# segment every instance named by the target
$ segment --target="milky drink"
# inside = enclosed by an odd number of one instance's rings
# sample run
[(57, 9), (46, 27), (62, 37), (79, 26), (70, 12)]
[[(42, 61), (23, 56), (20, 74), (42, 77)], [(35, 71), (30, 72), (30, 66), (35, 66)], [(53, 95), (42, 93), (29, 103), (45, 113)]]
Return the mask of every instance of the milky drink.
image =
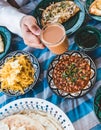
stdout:
[(67, 51), (68, 46), (68, 42), (65, 31), (64, 27), (60, 24), (56, 23), (52, 24), (50, 24), (43, 28), (41, 34), (41, 39), (42, 43), (50, 49), (53, 53), (57, 54), (61, 54)]

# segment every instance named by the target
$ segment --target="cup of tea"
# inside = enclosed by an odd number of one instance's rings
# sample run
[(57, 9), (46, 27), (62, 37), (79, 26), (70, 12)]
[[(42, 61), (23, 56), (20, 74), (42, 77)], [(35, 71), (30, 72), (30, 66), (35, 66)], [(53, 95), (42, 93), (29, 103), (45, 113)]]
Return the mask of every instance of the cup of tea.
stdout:
[(67, 51), (68, 47), (68, 38), (67, 38), (64, 26), (58, 23), (51, 23), (49, 24), (48, 24), (44, 27), (43, 27), (40, 35), (41, 41), (49, 50), (55, 54), (62, 54)]
[(101, 45), (101, 34), (99, 30), (95, 27), (91, 26), (85, 26), (81, 28), (80, 28), (75, 35), (75, 39), (74, 37), (75, 42), (79, 47), (81, 50), (86, 51), (92, 51)]

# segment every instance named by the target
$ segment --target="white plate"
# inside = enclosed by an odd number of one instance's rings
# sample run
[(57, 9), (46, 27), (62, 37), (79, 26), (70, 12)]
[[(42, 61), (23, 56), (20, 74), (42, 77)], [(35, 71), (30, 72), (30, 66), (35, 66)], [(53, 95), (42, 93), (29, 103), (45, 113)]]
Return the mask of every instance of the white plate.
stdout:
[(53, 104), (45, 100), (36, 98), (22, 98), (24, 99), (19, 99), (12, 102), (6, 105), (2, 108), (0, 110), (0, 119), (2, 119), (8, 116), (19, 112), (27, 109), (34, 110), (32, 109), (37, 110), (39, 110), (50, 113), (53, 116), (59, 121), (64, 129), (65, 130), (74, 130), (74, 128), (71, 122), (68, 117), (67, 117), (63, 111)]

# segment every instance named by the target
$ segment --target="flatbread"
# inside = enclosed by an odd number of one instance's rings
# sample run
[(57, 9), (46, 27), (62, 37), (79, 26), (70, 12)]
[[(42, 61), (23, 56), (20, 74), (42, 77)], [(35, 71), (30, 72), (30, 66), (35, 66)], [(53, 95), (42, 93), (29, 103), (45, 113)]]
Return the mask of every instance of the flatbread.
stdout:
[(14, 115), (9, 116), (5, 118), (0, 121), (0, 130), (63, 130), (63, 129), (60, 123), (51, 115), (45, 112), (37, 110), (33, 110), (35, 111), (24, 111), (20, 113), (18, 113)]
[(89, 13), (94, 15), (101, 16), (101, 0), (96, 0), (93, 2), (92, 3), (89, 8)]
[(41, 20), (42, 26), (43, 26), (49, 23), (55, 23), (56, 22), (61, 23), (65, 22), (75, 15), (80, 9), (73, 1), (69, 1), (68, 0), (64, 1), (58, 2), (52, 4), (45, 9), (42, 14), (42, 19)]
[[(46, 130), (44, 128), (38, 121), (34, 120), (33, 120), (27, 116), (19, 114), (15, 115), (13, 115), (8, 117), (3, 120), (2, 121), (0, 124), (4, 124), (4, 128), (8, 126), (9, 126), (9, 129), (7, 130), (27, 130), (25, 129), (32, 130), (30, 129), (35, 130)], [(2, 130), (4, 130), (3, 128)]]
[(4, 52), (4, 45), (1, 34), (0, 36), (0, 53)]

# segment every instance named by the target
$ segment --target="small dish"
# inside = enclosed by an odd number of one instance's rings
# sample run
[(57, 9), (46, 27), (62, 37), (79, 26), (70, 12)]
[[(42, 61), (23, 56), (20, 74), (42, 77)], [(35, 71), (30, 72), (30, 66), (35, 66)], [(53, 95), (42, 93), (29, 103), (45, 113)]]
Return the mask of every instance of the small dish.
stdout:
[(89, 8), (92, 2), (94, 2), (94, 0), (86, 0), (85, 4), (85, 8), (88, 15), (93, 19), (98, 20), (96, 21), (101, 21), (101, 16), (99, 16), (93, 15), (89, 13)]
[[(31, 67), (34, 68), (34, 73), (32, 79), (33, 77), (34, 81), (30, 83), (31, 84), (27, 86), (29, 87), (25, 86), (27, 87), (23, 87), (23, 94), (22, 91), (19, 91), (22, 89), (14, 90), (10, 90), (7, 88), (6, 90), (4, 85), (3, 84), (4, 88), (4, 90), (1, 89), (1, 91), (5, 93), (6, 95), (11, 96), (17, 96), (22, 95), (33, 89), (34, 86), (35, 88), (35, 85), (38, 79), (40, 71), (40, 68), (39, 63), (35, 56), (28, 52), (24, 51), (17, 50), (19, 51), (15, 51), (10, 53), (3, 58), (0, 62), (0, 69), (2, 69), (4, 64), (7, 63), (7, 62), (10, 58), (10, 61), (12, 57), (15, 58), (17, 56), (25, 55), (30, 62), (31, 63)], [(18, 65), (20, 65), (19, 62), (16, 63), (12, 62), (14, 63), (10, 64), (11, 68), (14, 68), (12, 71), (12, 75), (11, 73), (9, 77), (11, 77), (10, 78), (10, 82), (9, 80), (8, 82), (9, 78), (8, 79), (8, 80), (7, 79), (8, 84), (12, 84), (12, 82), (16, 82), (18, 84), (21, 82), (18, 80), (19, 78), (16, 79), (19, 81), (15, 81), (15, 78), (13, 81), (12, 76), (13, 75), (14, 75), (13, 78), (17, 72), (18, 72), (18, 75), (20, 71), (21, 72), (24, 72), (24, 68), (25, 69), (23, 66), (19, 66), (19, 67), (23, 69), (21, 69), (18, 71), (18, 68), (17, 70), (16, 67), (18, 67)], [(27, 77), (25, 79), (25, 76), (23, 80), (23, 84), (26, 84), (26, 81), (25, 81)], [(7, 73), (10, 73), (10, 69), (8, 70), (9, 72)], [(13, 73), (13, 71), (16, 71), (16, 73)], [(26, 70), (25, 70), (25, 72), (28, 71)], [(28, 76), (26, 74), (24, 75)], [(22, 78), (24, 77), (19, 77)], [(28, 64), (27, 66), (29, 66)], [(0, 85), (1, 87), (1, 83)]]
[[(10, 103), (6, 105), (0, 109), (0, 120), (4, 119), (5, 117), (10, 116), (14, 114), (16, 114), (22, 112), (26, 110), (30, 112), (30, 111), (34, 111), (34, 110), (38, 111), (45, 112), (48, 114), (52, 114), (50, 115), (54, 117), (52, 118), (54, 118), (60, 123), (63, 128), (63, 130), (74, 130), (73, 124), (72, 124), (70, 120), (64, 112), (59, 108), (55, 105), (43, 99), (35, 98), (22, 98), (24, 99), (20, 99), (13, 101)], [(45, 125), (49, 123), (43, 122), (46, 123)], [(48, 119), (50, 117), (49, 115)], [(44, 115), (43, 113), (42, 115)], [(39, 117), (38, 115), (37, 117)]]
[(11, 42), (11, 33), (8, 31), (9, 30), (4, 27), (0, 26), (0, 34), (2, 37), (4, 44), (4, 52), (0, 53), (0, 59), (2, 59), (7, 53), (9, 49)]
[(87, 51), (91, 51), (95, 49), (101, 45), (101, 35), (100, 31), (96, 28), (91, 26), (84, 26), (78, 30), (75, 35), (75, 42), (79, 47), (81, 50)]
[[(70, 21), (69, 19), (68, 21), (63, 23), (64, 28), (65, 26), (66, 33), (68, 36), (74, 33), (82, 24), (85, 18), (85, 12), (84, 7), (80, 1), (78, 0), (74, 0), (75, 3), (79, 6), (80, 10), (76, 15), (71, 18), (70, 17)], [(49, 1), (45, 0), (42, 0), (35, 9), (33, 14), (35, 18), (36, 18), (38, 23), (41, 28), (42, 28), (41, 21), (42, 15), (42, 11), (39, 9), (44, 9), (52, 3), (54, 2), (58, 2), (62, 0), (47, 0)]]
[(94, 102), (94, 110), (96, 115), (100, 122), (101, 122), (101, 85), (97, 90), (95, 95)]
[[(81, 52), (77, 51), (69, 51), (61, 55), (57, 56), (56, 57), (51, 63), (48, 70), (48, 77), (47, 75), (49, 85), (50, 87), (56, 94), (65, 98), (77, 98), (82, 96), (91, 90), (95, 82), (96, 78), (96, 67), (92, 59), (87, 55)], [(88, 63), (90, 67), (90, 73), (91, 71), (89, 78), (89, 79), (86, 85), (83, 87), (79, 89), (80, 85), (81, 87), (80, 83), (78, 87), (78, 85), (74, 85), (77, 86), (74, 92), (74, 88), (75, 88), (73, 84), (72, 85), (72, 87), (69, 87), (70, 85), (69, 86), (67, 85), (63, 86), (62, 84), (64, 84), (65, 82), (66, 81), (66, 85), (67, 84), (68, 84), (68, 79), (72, 79), (73, 76), (74, 78), (78, 77), (76, 81), (77, 83), (80, 78), (80, 76), (75, 76), (76, 74), (77, 73), (78, 73), (80, 69), (75, 66), (74, 68), (78, 68), (75, 70), (75, 74), (71, 77), (67, 77), (66, 80), (64, 79), (63, 75), (64, 77), (64, 71), (61, 71), (60, 71), (61, 70), (59, 69), (64, 70), (62, 69), (64, 65), (64, 67), (68, 66), (67, 67), (70, 65), (65, 63), (61, 66), (62, 68), (56, 67), (60, 62), (60, 66), (62, 63), (63, 57), (70, 57), (68, 58), (69, 60), (71, 56), (77, 56), (81, 58), (83, 59), (81, 60), (87, 61), (87, 65)], [(56, 75), (58, 74), (61, 76), (57, 76), (56, 78), (58, 81), (59, 82), (57, 82), (60, 86), (61, 87), (54, 85), (56, 84), (55, 78), (54, 77), (54, 73), (56, 77)], [(55, 73), (55, 66), (59, 71), (59, 73), (57, 72), (57, 74)], [(59, 80), (59, 77), (60, 77), (62, 76), (63, 79), (62, 80)], [(60, 81), (61, 81), (65, 81), (61, 83), (61, 85), (60, 84)], [(63, 91), (63, 87), (65, 89), (66, 87), (66, 92), (64, 89)], [(66, 74), (67, 73), (66, 68), (65, 70)], [(79, 65), (81, 66), (81, 61)], [(74, 72), (69, 72), (73, 74)], [(72, 91), (69, 89), (73, 89), (73, 91)], [(74, 80), (72, 83), (75, 83)], [(67, 62), (67, 58), (65, 61)], [(61, 72), (62, 75), (60, 75)], [(78, 82), (81, 83), (81, 82), (82, 81)], [(71, 62), (74, 64), (72, 61)], [(72, 70), (74, 71), (73, 68)], [(69, 68), (68, 70), (70, 70)], [(88, 70), (87, 72), (89, 72)], [(68, 88), (68, 92), (67, 90)], [(76, 71), (77, 70), (77, 72)]]

